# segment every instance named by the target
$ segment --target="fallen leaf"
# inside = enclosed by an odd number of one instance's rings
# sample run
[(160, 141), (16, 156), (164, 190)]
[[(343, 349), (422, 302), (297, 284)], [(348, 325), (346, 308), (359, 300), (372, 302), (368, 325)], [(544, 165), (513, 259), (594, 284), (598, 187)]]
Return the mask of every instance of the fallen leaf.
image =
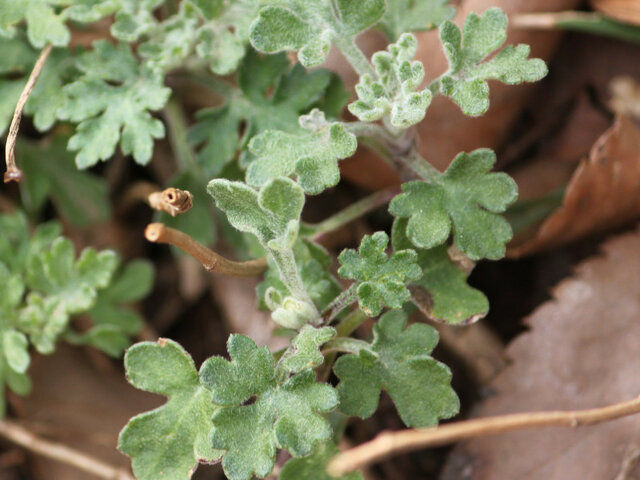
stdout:
[(627, 117), (621, 116), (616, 119), (613, 126), (602, 135), (592, 147), (588, 157), (580, 163), (567, 187), (562, 206), (544, 221), (534, 238), (521, 245), (508, 250), (507, 257), (518, 257), (565, 244), (588, 235), (624, 225), (640, 216), (640, 129)]
[(640, 3), (636, 0), (591, 0), (591, 4), (594, 9), (616, 20), (626, 23), (631, 23), (636, 25), (640, 25)]
[[(478, 409), (475, 416), (480, 417), (530, 411), (569, 410), (597, 407), (633, 399), (640, 391), (640, 380), (636, 359), (640, 351), (640, 254), (640, 230), (606, 241), (602, 255), (587, 260), (578, 266), (575, 276), (562, 282), (553, 292), (554, 299), (539, 307), (526, 321), (531, 330), (517, 338), (507, 349), (507, 355), (514, 361), (490, 386), (495, 394)], [(450, 457), (440, 480), (613, 480), (622, 469), (629, 449), (637, 442), (640, 429), (640, 416), (636, 415), (607, 423), (575, 429), (564, 428), (531, 430), (475, 439), (458, 445)]]

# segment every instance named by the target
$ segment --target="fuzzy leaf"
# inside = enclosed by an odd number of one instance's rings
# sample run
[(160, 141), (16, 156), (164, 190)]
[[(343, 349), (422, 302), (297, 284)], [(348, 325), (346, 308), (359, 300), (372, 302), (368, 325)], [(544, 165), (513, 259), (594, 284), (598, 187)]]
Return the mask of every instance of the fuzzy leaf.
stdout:
[(391, 41), (397, 41), (403, 33), (430, 30), (437, 27), (446, 20), (452, 19), (456, 12), (455, 7), (448, 5), (448, 0), (387, 0), (387, 12), (380, 23), (380, 27)]
[[(225, 165), (233, 159), (238, 151), (243, 149), (251, 138), (269, 129), (275, 129), (290, 133), (299, 131), (298, 116), (305, 113), (317, 102), (323, 99), (333, 77), (331, 73), (325, 70), (317, 70), (308, 72), (299, 64), (291, 68), (285, 54), (275, 55), (260, 55), (250, 48), (238, 71), (238, 89), (233, 88), (227, 99), (227, 103), (220, 107), (201, 110), (197, 115), (199, 122), (190, 130), (189, 139), (194, 145), (204, 145), (199, 154), (199, 160), (208, 176), (217, 176)], [(244, 127), (244, 135), (240, 138), (240, 131)]]
[[(56, 46), (65, 46), (69, 43), (71, 36), (69, 31), (65, 24), (65, 7), (72, 3), (72, 0), (3, 0), (0, 4), (0, 36), (13, 37), (16, 31), (15, 25), (24, 20), (27, 22), (27, 35), (31, 44), (38, 49), (43, 48), (47, 43)], [(57, 12), (61, 6), (61, 11)]]
[(312, 369), (320, 365), (324, 362), (324, 357), (319, 349), (323, 344), (327, 342), (336, 335), (335, 329), (331, 327), (316, 328), (306, 325), (292, 341), (293, 350), (287, 353), (281, 360), (283, 369), (291, 373), (297, 373), (307, 369)]
[(443, 244), (453, 230), (454, 239), (459, 248), (473, 260), (484, 258), (497, 259), (504, 257), (506, 242), (511, 239), (512, 233), (508, 222), (498, 214), (502, 212), (517, 198), (517, 187), (513, 179), (504, 173), (489, 173), (496, 160), (495, 154), (489, 149), (478, 149), (468, 154), (462, 153), (458, 154), (444, 174), (430, 183), (419, 181), (405, 183), (402, 187), (403, 193), (395, 197), (390, 203), (389, 210), (394, 216), (408, 218), (407, 235), (415, 246), (427, 249)]
[(405, 424), (410, 427), (423, 427), (436, 425), (440, 419), (450, 418), (459, 411), (459, 400), (450, 385), (451, 372), (445, 365), (436, 361), (429, 355), (438, 342), (438, 335), (436, 330), (426, 324), (414, 324), (405, 329), (406, 315), (403, 311), (392, 311), (383, 315), (374, 327), (374, 339), (370, 350), (364, 349), (358, 354), (351, 354), (340, 357), (334, 367), (334, 371), (341, 381), (337, 388), (340, 395), (340, 408), (343, 413), (366, 418), (372, 415), (377, 409), (381, 388), (388, 392)]
[(257, 50), (268, 53), (297, 49), (299, 62), (308, 67), (322, 63), (328, 54), (332, 41), (338, 39), (342, 42), (352, 42), (357, 34), (378, 22), (385, 13), (386, 6), (384, 0), (363, 0), (355, 3), (350, 0), (324, 0), (313, 2), (305, 2), (297, 0), (284, 0), (281, 5), (272, 5), (261, 8), (258, 19), (251, 25), (250, 35), (251, 43)]
[(507, 84), (514, 84), (537, 81), (544, 77), (548, 71), (544, 61), (539, 59), (529, 59), (530, 47), (524, 44), (506, 47), (488, 61), (484, 61), (489, 55), (503, 45), (507, 36), (507, 17), (503, 11), (498, 8), (490, 8), (480, 16), (470, 12), (465, 22), (462, 33), (454, 23), (447, 21), (440, 26), (440, 39), (449, 63), (449, 70), (440, 78), (439, 87), (441, 93), (450, 97), (462, 110), (466, 115), (479, 116), (489, 109), (489, 88), (487, 80), (498, 80)]
[(409, 291), (404, 284), (409, 280), (419, 279), (422, 273), (420, 268), (416, 262), (417, 256), (413, 250), (406, 250), (395, 252), (390, 256), (386, 255), (385, 250), (390, 240), (385, 232), (377, 232), (372, 235), (364, 236), (358, 252), (352, 249), (344, 250), (338, 258), (341, 265), (337, 273), (342, 277), (356, 280), (357, 294), (360, 308), (371, 317), (379, 315), (383, 307), (400, 308), (410, 297)]
[(415, 56), (418, 46), (416, 37), (410, 34), (402, 34), (396, 43), (389, 45), (387, 51), (381, 51), (374, 54), (372, 58), (373, 65), (378, 77), (374, 79), (369, 75), (362, 75), (355, 89), (359, 99), (349, 105), (350, 112), (363, 121), (372, 122), (379, 120), (389, 114), (392, 125), (399, 128), (407, 128), (420, 122), (424, 117), (432, 97), (431, 91), (427, 88), (417, 91), (425, 76), (424, 67), (420, 61), (410, 61)]
[[(218, 459), (222, 453), (211, 448), (209, 438), (211, 427), (211, 417), (217, 408), (211, 402), (211, 393), (200, 377), (191, 358), (178, 343), (161, 338), (157, 343), (146, 342), (137, 344), (129, 349), (125, 357), (125, 368), (129, 382), (136, 388), (168, 397), (167, 403), (160, 407), (132, 418), (119, 435), (118, 449), (132, 458), (133, 471), (139, 480), (176, 479), (188, 479), (199, 462), (208, 462)], [(200, 375), (205, 368), (203, 364)]]
[(83, 227), (91, 223), (108, 220), (111, 213), (107, 185), (103, 179), (87, 172), (78, 171), (73, 160), (73, 155), (66, 150), (66, 138), (56, 136), (50, 144), (40, 145), (24, 142), (18, 143), (17, 154), (20, 159), (20, 165), (25, 174), (20, 186), (23, 201), (29, 211), (38, 213), (44, 206), (49, 197), (63, 216), (75, 225)]
[(139, 68), (135, 58), (127, 46), (121, 45), (117, 47), (107, 41), (99, 40), (94, 43), (94, 50), (80, 56), (78, 66), (84, 74), (78, 80), (68, 85), (63, 89), (69, 98), (63, 107), (58, 110), (59, 118), (79, 123), (76, 133), (69, 141), (68, 149), (79, 151), (76, 157), (76, 162), (79, 168), (85, 168), (112, 156), (118, 143), (125, 155), (132, 154), (137, 163), (146, 164), (151, 159), (154, 139), (164, 137), (164, 125), (150, 115), (149, 111), (158, 110), (164, 106), (171, 91), (161, 85), (160, 79)]
[(346, 131), (341, 122), (327, 122), (320, 110), (314, 110), (309, 116), (301, 117), (301, 124), (312, 131), (301, 134), (292, 134), (281, 131), (269, 130), (253, 138), (249, 145), (250, 151), (257, 157), (249, 166), (247, 173), (247, 182), (252, 185), (259, 186), (276, 177), (295, 175), (301, 187), (309, 194), (318, 194), (329, 187), (335, 186), (339, 182), (340, 176), (337, 162), (354, 154), (357, 147), (356, 136)]
[[(259, 348), (249, 338), (239, 335), (232, 335), (229, 339), (228, 346), (231, 362), (219, 357), (210, 358), (202, 369), (202, 381), (211, 389), (213, 402), (222, 406), (213, 416), (213, 428), (211, 439), (214, 447), (226, 450), (222, 462), (225, 473), (230, 480), (247, 480), (254, 475), (261, 477), (268, 475), (273, 467), (277, 448), (287, 449), (293, 456), (308, 455), (317, 441), (326, 440), (331, 436), (331, 427), (320, 414), (331, 410), (337, 405), (337, 395), (329, 385), (317, 383), (312, 370), (306, 370), (282, 381), (277, 381), (273, 357), (265, 347)], [(256, 400), (249, 404), (243, 404), (250, 399)]]
[(355, 472), (339, 477), (332, 477), (326, 471), (327, 464), (332, 457), (339, 453), (338, 448), (332, 442), (327, 442), (318, 445), (311, 455), (304, 457), (294, 458), (287, 462), (280, 473), (279, 480), (362, 480), (364, 476), (359, 472)]
[(482, 292), (468, 285), (466, 281), (468, 274), (456, 266), (450, 257), (445, 244), (428, 250), (416, 248), (406, 236), (407, 219), (397, 218), (393, 224), (392, 241), (395, 250), (400, 250), (412, 248), (416, 250), (418, 257), (417, 262), (423, 273), (422, 277), (412, 282), (411, 285), (418, 287), (427, 292), (430, 298), (427, 305), (419, 305), (432, 320), (453, 324), (468, 324), (485, 316), (489, 309), (488, 300)]
[(225, 179), (214, 179), (208, 185), (208, 190), (215, 200), (217, 207), (225, 212), (230, 223), (238, 230), (255, 235), (264, 247), (277, 249), (290, 248), (297, 236), (300, 215), (305, 201), (304, 194), (301, 188), (291, 180), (284, 178), (277, 178), (265, 184), (259, 192), (241, 182), (232, 182)]

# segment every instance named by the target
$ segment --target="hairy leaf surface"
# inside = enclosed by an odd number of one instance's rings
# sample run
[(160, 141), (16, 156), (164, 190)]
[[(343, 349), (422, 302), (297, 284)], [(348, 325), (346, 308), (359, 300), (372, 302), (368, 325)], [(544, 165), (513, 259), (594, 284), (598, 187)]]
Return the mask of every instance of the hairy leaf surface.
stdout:
[(397, 41), (403, 33), (430, 30), (437, 27), (446, 20), (451, 20), (455, 14), (455, 7), (448, 5), (448, 0), (387, 0), (387, 11), (380, 23), (380, 27), (391, 41)]

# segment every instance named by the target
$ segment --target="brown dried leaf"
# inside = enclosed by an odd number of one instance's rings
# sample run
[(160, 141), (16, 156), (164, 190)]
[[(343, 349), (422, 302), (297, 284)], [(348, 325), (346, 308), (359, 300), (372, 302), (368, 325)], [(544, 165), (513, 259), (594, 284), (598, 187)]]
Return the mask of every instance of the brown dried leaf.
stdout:
[[(617, 237), (603, 244), (604, 255), (587, 260), (578, 267), (575, 277), (562, 282), (553, 292), (554, 299), (538, 308), (528, 320), (531, 331), (520, 336), (507, 348), (507, 354), (515, 361), (490, 386), (497, 393), (476, 412), (478, 417), (529, 411), (581, 409), (602, 406), (632, 399), (640, 392), (637, 358), (640, 352), (640, 230)], [(539, 429), (476, 439), (459, 445), (451, 456), (440, 480), (588, 480), (614, 479), (623, 468), (629, 450), (639, 439), (640, 415), (603, 424), (577, 429)]]
[(561, 245), (594, 233), (602, 232), (608, 229), (618, 227), (640, 216), (640, 145), (640, 130), (628, 117), (619, 116), (613, 126), (603, 134), (593, 146), (588, 157), (581, 162), (567, 187), (562, 207), (545, 220), (534, 238), (522, 245), (511, 249), (506, 254), (510, 257), (518, 257)]
[(625, 23), (630, 23), (640, 25), (640, 3), (636, 0), (591, 0), (591, 4), (594, 9), (612, 18)]

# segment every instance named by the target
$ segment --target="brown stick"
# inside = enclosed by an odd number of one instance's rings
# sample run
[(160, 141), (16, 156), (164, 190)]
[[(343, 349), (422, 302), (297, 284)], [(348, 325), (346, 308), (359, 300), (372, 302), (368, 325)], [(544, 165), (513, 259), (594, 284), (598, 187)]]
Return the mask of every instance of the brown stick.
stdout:
[(22, 177), (22, 172), (17, 166), (15, 160), (15, 147), (23, 110), (26, 103), (37, 81), (52, 50), (52, 46), (48, 45), (42, 51), (18, 100), (10, 126), (5, 147), (5, 158), (7, 169), (4, 175), (4, 184), (13, 181), (19, 182)]
[(330, 461), (327, 470), (332, 476), (340, 476), (346, 473), (401, 453), (417, 450), (428, 447), (439, 446), (470, 438), (497, 434), (520, 430), (544, 427), (574, 427), (599, 423), (638, 413), (640, 413), (640, 396), (633, 400), (604, 407), (586, 410), (525, 413), (484, 418), (454, 423), (427, 429), (418, 429), (395, 432), (383, 432), (372, 440), (339, 454)]
[(127, 472), (88, 455), (63, 445), (43, 439), (35, 435), (23, 427), (9, 420), (0, 421), (0, 435), (10, 441), (28, 450), (36, 453), (48, 458), (70, 465), (101, 478), (108, 480), (135, 480), (134, 477)]
[(193, 195), (188, 191), (179, 189), (172, 187), (170, 187), (160, 192), (154, 192), (147, 196), (147, 202), (153, 209), (167, 213), (174, 217), (187, 212), (193, 207)]
[(145, 236), (148, 241), (156, 243), (161, 243), (174, 245), (193, 257), (197, 260), (209, 271), (215, 271), (226, 275), (246, 277), (259, 275), (265, 271), (267, 267), (266, 259), (260, 259), (244, 262), (237, 262), (229, 260), (204, 246), (185, 233), (172, 228), (168, 227), (161, 223), (153, 223), (148, 225), (145, 231)]

